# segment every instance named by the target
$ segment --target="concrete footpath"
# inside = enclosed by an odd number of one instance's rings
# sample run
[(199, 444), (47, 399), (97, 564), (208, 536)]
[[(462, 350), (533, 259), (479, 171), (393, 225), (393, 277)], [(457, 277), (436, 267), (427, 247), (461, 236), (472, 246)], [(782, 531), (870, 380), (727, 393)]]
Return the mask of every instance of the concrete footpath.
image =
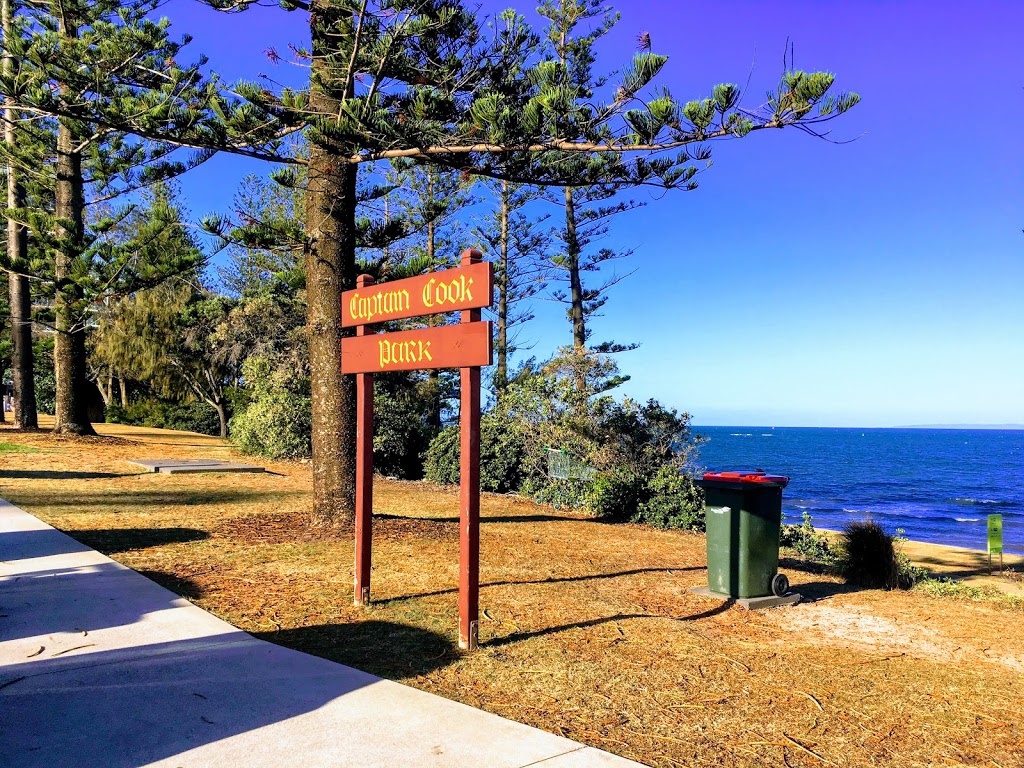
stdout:
[(627, 768), (638, 764), (516, 722), (322, 659), (258, 640), (0, 499), (0, 766), (74, 768), (289, 766), (308, 768), (352, 766), (485, 766), (489, 768)]

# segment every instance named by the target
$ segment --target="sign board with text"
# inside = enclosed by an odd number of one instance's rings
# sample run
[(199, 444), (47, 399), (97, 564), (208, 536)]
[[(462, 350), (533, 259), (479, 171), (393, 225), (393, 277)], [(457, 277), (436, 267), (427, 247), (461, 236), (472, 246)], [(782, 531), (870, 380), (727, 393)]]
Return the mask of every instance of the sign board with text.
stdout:
[(990, 554), (1002, 553), (1003, 545), (1002, 514), (988, 515), (987, 521), (988, 527), (988, 550)]
[(417, 370), (486, 366), (492, 364), (492, 323), (484, 321), (380, 334), (370, 334), (343, 339), (341, 362), (343, 373), (380, 373), (390, 371)]
[(356, 288), (342, 293), (342, 327), (348, 327), (450, 312), (491, 306), (493, 291), (493, 265), (487, 262), (478, 262), (470, 265), (400, 280)]

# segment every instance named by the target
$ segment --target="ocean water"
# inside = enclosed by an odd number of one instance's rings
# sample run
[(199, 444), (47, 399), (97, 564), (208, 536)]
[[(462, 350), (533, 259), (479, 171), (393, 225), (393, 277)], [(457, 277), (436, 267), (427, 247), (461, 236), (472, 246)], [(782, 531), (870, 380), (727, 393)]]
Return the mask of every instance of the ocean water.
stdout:
[(872, 518), (891, 533), (901, 527), (909, 539), (985, 550), (987, 546), (987, 514), (1002, 514), (1005, 552), (1024, 555), (1024, 430), (867, 429), (830, 428), (698, 427), (694, 431), (710, 439), (700, 446), (699, 465), (711, 471), (760, 468), (770, 473), (788, 475), (792, 480), (783, 493), (784, 523), (799, 523), (806, 510), (817, 527), (841, 530), (848, 522)]

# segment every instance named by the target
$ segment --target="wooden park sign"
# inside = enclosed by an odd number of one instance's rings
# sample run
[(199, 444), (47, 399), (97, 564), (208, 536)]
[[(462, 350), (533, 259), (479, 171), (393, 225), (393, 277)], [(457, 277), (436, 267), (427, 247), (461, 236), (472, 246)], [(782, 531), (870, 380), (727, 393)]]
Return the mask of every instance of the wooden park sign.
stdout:
[[(492, 323), (480, 321), (481, 308), (491, 306), (493, 293), (493, 265), (482, 261), (481, 252), (471, 249), (463, 252), (461, 267), (376, 285), (369, 275), (358, 277), (356, 289), (342, 293), (342, 327), (356, 327), (356, 336), (342, 339), (341, 369), (344, 374), (357, 374), (356, 496), (354, 602), (357, 606), (369, 603), (372, 548), (373, 407), (373, 374), (378, 372), (446, 368), (460, 368), (460, 535), (459, 646), (471, 650), (478, 644), (479, 544), (480, 477), (479, 467), (481, 367), (492, 364)], [(373, 333), (370, 327), (381, 322), (461, 310), (461, 324), (387, 333)]]

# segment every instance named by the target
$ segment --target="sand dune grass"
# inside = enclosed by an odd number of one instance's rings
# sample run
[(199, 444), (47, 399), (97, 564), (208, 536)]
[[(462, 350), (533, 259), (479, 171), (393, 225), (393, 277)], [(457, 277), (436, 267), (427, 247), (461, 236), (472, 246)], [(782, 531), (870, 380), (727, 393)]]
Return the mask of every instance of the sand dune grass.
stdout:
[(920, 594), (848, 590), (830, 577), (787, 567), (790, 580), (810, 601), (790, 609), (752, 613), (686, 591), (707, 579), (702, 536), (602, 523), (514, 498), (486, 495), (482, 507), (482, 648), (465, 655), (455, 649), (458, 550), (457, 493), (427, 484), (377, 481), (372, 607), (359, 610), (351, 606), (352, 552), (350, 532), (309, 526), (310, 476), (307, 464), (270, 463), (271, 475), (140, 475), (125, 458), (232, 456), (220, 440), (195, 435), (106, 425), (107, 438), (74, 439), (0, 430), (2, 441), (38, 449), (36, 453), (9, 452), (0, 457), (0, 496), (158, 581), (249, 633), (349, 664), (656, 766), (855, 766), (1020, 765), (1024, 744), (1020, 715), (1024, 692), (1024, 614), (988, 603), (956, 602)]

